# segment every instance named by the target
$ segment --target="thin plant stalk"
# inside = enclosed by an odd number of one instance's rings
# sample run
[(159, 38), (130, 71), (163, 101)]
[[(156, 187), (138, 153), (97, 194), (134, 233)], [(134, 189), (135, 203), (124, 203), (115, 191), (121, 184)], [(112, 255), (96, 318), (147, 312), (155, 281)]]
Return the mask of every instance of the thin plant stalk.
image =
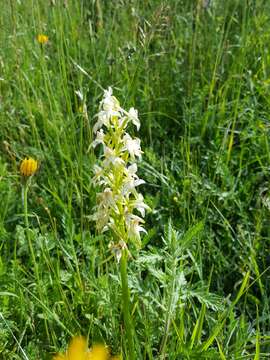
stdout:
[(36, 275), (38, 284), (39, 284), (39, 278), (38, 269), (35, 256), (33, 247), (31, 237), (29, 233), (29, 228), (28, 209), (28, 191), (29, 187), (30, 179), (27, 179), (23, 185), (23, 199), (24, 215), (24, 219), (26, 231), (26, 235), (33, 263), (34, 267), (35, 275)]
[[(27, 178), (25, 182), (23, 185), (23, 201), (24, 215), (24, 219), (26, 231), (26, 236), (28, 241), (28, 245), (30, 250), (31, 255), (34, 268), (35, 277), (36, 277), (38, 291), (39, 293), (40, 299), (42, 299), (42, 287), (40, 281), (38, 266), (36, 260), (33, 246), (32, 241), (29, 230), (28, 208), (28, 191), (31, 179), (31, 176), (28, 180)], [(47, 333), (48, 335), (49, 333), (47, 323), (47, 321), (45, 318), (45, 326)]]
[(134, 360), (136, 359), (135, 352), (133, 336), (133, 327), (131, 319), (130, 308), (130, 296), (128, 284), (127, 265), (127, 260), (128, 254), (127, 249), (122, 250), (122, 254), (120, 262), (120, 268), (122, 288), (122, 301), (124, 320), (126, 335), (127, 335), (128, 345), (129, 358), (130, 360)]

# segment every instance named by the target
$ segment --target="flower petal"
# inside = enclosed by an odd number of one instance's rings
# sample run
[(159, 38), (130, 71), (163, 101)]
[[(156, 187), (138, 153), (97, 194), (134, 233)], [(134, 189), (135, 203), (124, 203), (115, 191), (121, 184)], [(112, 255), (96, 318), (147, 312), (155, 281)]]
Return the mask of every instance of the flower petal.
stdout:
[(86, 360), (87, 352), (87, 342), (85, 338), (81, 336), (77, 336), (72, 339), (69, 345), (67, 353), (67, 360)]
[(67, 360), (65, 355), (61, 354), (58, 354), (54, 356), (53, 359), (54, 360)]
[(128, 116), (132, 122), (137, 128), (137, 132), (139, 130), (140, 126), (140, 122), (138, 118), (138, 111), (132, 107), (132, 109), (131, 107), (128, 113)]
[(96, 345), (95, 344), (87, 355), (87, 360), (108, 360), (109, 358), (109, 352), (106, 346), (99, 344)]

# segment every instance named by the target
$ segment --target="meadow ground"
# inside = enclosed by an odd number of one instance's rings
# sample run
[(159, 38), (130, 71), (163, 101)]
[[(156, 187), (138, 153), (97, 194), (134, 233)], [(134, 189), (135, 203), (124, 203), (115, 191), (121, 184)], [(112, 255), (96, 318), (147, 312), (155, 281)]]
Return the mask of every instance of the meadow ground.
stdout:
[[(93, 185), (94, 165), (100, 162), (100, 146), (95, 151), (90, 145), (93, 140), (93, 128), (104, 89), (112, 86), (115, 95), (125, 109), (138, 108), (141, 127), (138, 133), (130, 126), (129, 133), (140, 138), (143, 155), (138, 164), (139, 175), (146, 183), (139, 187), (151, 209), (146, 215), (141, 250), (129, 244), (128, 276), (131, 306), (131, 324), (137, 359), (270, 359), (270, 254), (270, 206), (269, 185), (270, 163), (269, 135), (270, 129), (270, 2), (266, 0), (199, 0), (68, 0), (7, 0), (1, 2), (0, 17), (0, 273), (0, 359), (52, 359), (53, 354), (65, 349), (72, 335), (81, 334), (88, 338), (89, 344), (104, 342), (110, 347), (112, 354), (122, 354), (123, 359), (131, 359), (126, 325), (124, 325), (120, 268), (109, 247), (111, 232), (98, 233), (92, 217), (95, 211), (97, 188)], [(18, 171), (22, 159), (30, 156), (39, 162), (38, 172), (31, 178), (26, 205), (25, 181)], [(49, 38), (38, 38), (42, 34)]]

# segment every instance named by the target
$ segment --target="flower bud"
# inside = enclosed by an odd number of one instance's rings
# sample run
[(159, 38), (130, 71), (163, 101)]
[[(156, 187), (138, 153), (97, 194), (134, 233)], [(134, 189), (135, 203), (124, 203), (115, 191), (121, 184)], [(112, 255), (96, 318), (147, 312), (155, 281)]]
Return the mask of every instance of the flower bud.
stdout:
[(35, 174), (38, 168), (38, 162), (32, 158), (26, 158), (21, 162), (20, 167), (20, 174), (23, 176), (27, 177), (31, 176)]
[(49, 39), (48, 40), (48, 36), (43, 34), (39, 34), (37, 37), (38, 44), (39, 42), (42, 46), (43, 45), (47, 44)]

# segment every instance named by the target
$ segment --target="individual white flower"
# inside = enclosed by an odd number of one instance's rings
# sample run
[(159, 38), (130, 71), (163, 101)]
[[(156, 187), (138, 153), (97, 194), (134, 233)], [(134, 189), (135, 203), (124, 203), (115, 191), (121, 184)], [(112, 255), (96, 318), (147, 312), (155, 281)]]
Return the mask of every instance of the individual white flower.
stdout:
[(118, 263), (120, 262), (122, 255), (123, 250), (126, 249), (127, 249), (127, 247), (126, 243), (122, 240), (120, 240), (119, 243), (115, 244), (111, 242), (110, 241), (109, 248), (115, 256)]
[(143, 218), (144, 216), (145, 218), (145, 210), (150, 210), (150, 207), (146, 204), (144, 202), (144, 198), (142, 194), (138, 194), (137, 198), (134, 200), (130, 201), (130, 206), (134, 209), (138, 210)]
[(135, 163), (131, 164), (133, 165), (128, 166), (128, 168), (126, 170), (126, 174), (129, 178), (129, 176), (133, 176), (136, 175), (137, 169), (137, 164)]
[(111, 123), (112, 118), (116, 118), (121, 117), (121, 110), (120, 105), (117, 99), (113, 96), (112, 95), (112, 90), (109, 86), (108, 90), (105, 90), (104, 93), (103, 99), (101, 102), (101, 106), (102, 110), (97, 114), (98, 120), (95, 124), (93, 128), (93, 132), (95, 133), (104, 125), (107, 129), (110, 125), (110, 121)]
[(103, 174), (103, 168), (99, 167), (101, 166), (95, 165), (94, 166), (94, 173), (93, 182), (96, 184), (98, 184)]
[(109, 125), (109, 121), (110, 119), (108, 115), (105, 111), (102, 111), (97, 114), (98, 121), (95, 124), (93, 128), (93, 132), (96, 133), (104, 124), (107, 127)]
[(119, 111), (121, 109), (120, 106), (119, 101), (113, 96), (112, 95), (113, 92), (111, 87), (109, 87), (107, 91), (106, 89), (104, 92), (104, 96), (102, 102), (101, 102), (103, 110), (107, 112), (115, 111)]
[(98, 144), (104, 144), (104, 136), (105, 136), (102, 128), (101, 130), (97, 131), (95, 140), (94, 140), (91, 145), (94, 149)]
[(140, 122), (138, 118), (138, 111), (132, 107), (133, 108), (130, 108), (127, 114), (130, 119), (135, 126), (137, 127), (137, 131), (139, 130), (140, 126)]
[(92, 220), (96, 222), (96, 226), (98, 231), (104, 231), (107, 229), (106, 225), (108, 224), (109, 220), (109, 213), (106, 208), (98, 207), (98, 208), (92, 217)]
[(119, 210), (118, 205), (120, 203), (122, 203), (122, 201), (119, 195), (115, 195), (110, 188), (105, 188), (103, 192), (97, 194), (97, 198), (99, 205), (99, 207), (107, 210), (109, 212), (108, 213), (112, 210), (115, 212), (113, 213), (119, 214)]
[(116, 153), (115, 149), (111, 149), (110, 147), (106, 146), (105, 147), (104, 152), (104, 156), (105, 158), (103, 162), (104, 167), (108, 168), (111, 164), (115, 166), (116, 167), (118, 167), (125, 164), (124, 160), (120, 158), (120, 157), (116, 155)]
[(125, 134), (123, 138), (124, 146), (122, 150), (125, 151), (126, 149), (129, 153), (132, 159), (136, 158), (134, 157), (136, 156), (140, 158), (138, 159), (141, 159), (141, 155), (142, 153), (140, 145), (140, 139), (136, 138), (134, 139), (133, 140), (129, 134)]
[(135, 188), (140, 185), (145, 183), (145, 181), (139, 178), (136, 173), (137, 169), (137, 167), (136, 163), (135, 163), (131, 165), (126, 169), (124, 169), (125, 171), (126, 176), (123, 181), (121, 192), (124, 196), (128, 196), (130, 193), (134, 193), (136, 190)]
[(144, 223), (143, 218), (142, 220), (139, 216), (133, 215), (135, 214), (126, 213), (125, 217), (128, 236), (129, 239), (133, 240), (139, 245), (141, 241), (140, 234), (140, 232), (148, 233), (147, 232), (141, 225), (141, 223)]
[(123, 182), (134, 182), (135, 187), (145, 183), (145, 181), (141, 179), (140, 180), (137, 174), (136, 175), (137, 169), (137, 164), (135, 163), (131, 165), (124, 169), (126, 176), (125, 180)]
[(114, 199), (113, 194), (110, 188), (105, 188), (103, 192), (98, 194), (97, 196), (99, 200), (99, 202), (103, 205), (101, 206), (107, 207), (111, 207), (115, 204), (115, 200)]
[(114, 110), (108, 109), (110, 110), (105, 111), (103, 110), (101, 111), (97, 114), (98, 120), (95, 124), (93, 128), (93, 132), (96, 133), (100, 128), (104, 126), (107, 128), (110, 126), (110, 122), (113, 116), (117, 117), (120, 116), (119, 112)]
[(129, 196), (129, 194), (137, 192), (136, 191), (136, 187), (140, 185), (145, 183), (145, 181), (136, 177), (138, 178), (134, 178), (126, 179), (124, 180), (123, 185), (121, 191), (122, 195), (125, 196)]

